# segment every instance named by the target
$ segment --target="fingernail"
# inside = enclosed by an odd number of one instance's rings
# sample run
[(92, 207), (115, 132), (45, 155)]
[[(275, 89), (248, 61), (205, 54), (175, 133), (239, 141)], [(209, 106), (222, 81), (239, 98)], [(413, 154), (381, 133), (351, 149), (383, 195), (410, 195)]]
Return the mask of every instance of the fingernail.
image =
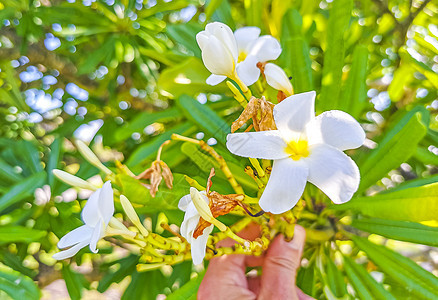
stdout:
[(297, 250), (299, 250), (303, 248), (305, 242), (305, 238), (306, 234), (304, 228), (298, 225), (295, 226), (294, 235), (292, 241), (285, 243), (287, 244), (289, 248)]

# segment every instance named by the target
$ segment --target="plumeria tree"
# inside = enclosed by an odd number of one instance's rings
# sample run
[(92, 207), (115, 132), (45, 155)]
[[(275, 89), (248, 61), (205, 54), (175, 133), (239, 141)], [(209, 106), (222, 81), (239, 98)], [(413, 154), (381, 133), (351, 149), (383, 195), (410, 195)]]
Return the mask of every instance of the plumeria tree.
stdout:
[[(278, 234), (292, 240), (296, 223), (306, 228), (306, 244), (297, 280), (298, 288), (317, 299), (433, 299), (438, 297), (436, 250), (438, 244), (437, 121), (437, 47), (436, 4), (429, 1), (361, 1), (341, 0), (316, 2), (258, 1), (233, 2), (228, 0), (203, 2), (175, 1), (67, 1), (1, 1), (2, 35), (0, 51), (8, 61), (1, 62), (0, 91), (4, 119), (0, 176), (3, 180), (0, 202), (0, 296), (22, 299), (42, 296), (34, 281), (44, 291), (62, 277), (71, 298), (78, 299), (95, 290), (102, 293), (109, 289), (118, 289), (125, 299), (155, 299), (160, 294), (172, 299), (194, 299), (209, 259), (234, 253), (261, 257)], [(256, 239), (247, 239), (240, 233), (250, 225), (260, 229)], [(234, 242), (223, 247), (225, 238)]]

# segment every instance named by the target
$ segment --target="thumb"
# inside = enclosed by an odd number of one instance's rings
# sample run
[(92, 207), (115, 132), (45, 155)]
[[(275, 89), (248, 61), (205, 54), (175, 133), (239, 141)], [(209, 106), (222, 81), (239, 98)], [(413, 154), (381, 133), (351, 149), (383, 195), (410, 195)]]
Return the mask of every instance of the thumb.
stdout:
[(295, 228), (293, 241), (287, 242), (285, 241), (283, 235), (277, 236), (269, 247), (264, 260), (261, 282), (260, 299), (298, 299), (297, 294), (297, 289), (295, 285), (297, 269), (300, 267), (301, 257), (305, 240), (305, 231), (303, 227), (296, 225)]

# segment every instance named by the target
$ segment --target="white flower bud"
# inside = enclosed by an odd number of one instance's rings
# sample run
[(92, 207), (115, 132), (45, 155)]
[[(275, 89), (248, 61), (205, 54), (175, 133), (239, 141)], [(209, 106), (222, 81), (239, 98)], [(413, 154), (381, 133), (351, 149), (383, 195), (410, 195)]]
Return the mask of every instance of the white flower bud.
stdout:
[(268, 63), (265, 65), (264, 72), (267, 83), (273, 88), (284, 92), (287, 97), (291, 96), (293, 94), (293, 90), (292, 85), (289, 79), (283, 69), (276, 65), (272, 63)]

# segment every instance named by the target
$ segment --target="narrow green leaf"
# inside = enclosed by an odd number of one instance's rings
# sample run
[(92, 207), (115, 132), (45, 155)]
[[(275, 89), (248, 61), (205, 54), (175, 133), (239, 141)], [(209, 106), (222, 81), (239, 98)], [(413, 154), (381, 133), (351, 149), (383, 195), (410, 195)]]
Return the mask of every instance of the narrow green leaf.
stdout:
[(132, 279), (129, 285), (122, 296), (121, 300), (130, 300), (134, 299), (139, 300), (149, 300), (156, 299), (157, 295), (163, 292), (167, 282), (160, 270), (152, 270), (154, 271), (142, 272), (143, 273), (134, 272), (132, 275)]
[(6, 208), (14, 204), (19, 202), (25, 198), (33, 194), (34, 190), (39, 187), (43, 184), (46, 178), (46, 172), (41, 172), (36, 174), (35, 174), (16, 184), (9, 189), (7, 193), (0, 197), (0, 212)]
[(227, 87), (223, 84), (212, 86), (207, 84), (206, 80), (211, 74), (205, 67), (200, 59), (196, 57), (190, 57), (179, 64), (169, 68), (166, 68), (161, 74), (158, 80), (158, 87), (176, 98), (183, 94), (187, 94), (194, 95), (198, 93), (216, 93), (218, 94), (227, 92)]
[(436, 155), (431, 152), (426, 148), (422, 147), (418, 146), (420, 147), (417, 147), (414, 157), (420, 161), (425, 164), (433, 165), (434, 166), (438, 166), (438, 155)]
[(120, 267), (116, 271), (112, 271), (106, 270), (103, 277), (99, 282), (97, 289), (101, 294), (108, 289), (112, 283), (118, 283), (131, 274), (135, 271), (136, 265), (138, 262), (138, 256), (134, 255), (129, 256), (121, 259), (111, 263), (110, 267), (117, 265)]
[(322, 85), (319, 101), (319, 109), (326, 110), (335, 109), (339, 107), (339, 102), (342, 78), (342, 71), (344, 64), (344, 34), (348, 27), (351, 16), (353, 5), (353, 0), (338, 0), (333, 2), (328, 23), (326, 42), (327, 46), (324, 55), (324, 59)]
[(178, 210), (178, 203), (181, 197), (189, 193), (190, 187), (184, 178), (184, 176), (180, 174), (173, 174), (174, 176), (173, 189), (168, 189), (164, 182), (164, 180), (160, 185), (158, 191), (155, 197), (152, 197), (149, 190), (141, 184), (139, 180), (127, 175), (121, 174), (116, 176), (121, 184), (122, 190), (122, 194), (126, 196), (132, 203), (140, 204), (144, 206), (138, 211), (144, 212), (160, 212), (168, 210)]
[(406, 113), (403, 118), (392, 127), (386, 134), (376, 149), (374, 149), (358, 164), (362, 176), (359, 188), (359, 192), (363, 191), (383, 177), (391, 170), (398, 167), (415, 153), (418, 144), (426, 134), (427, 130), (427, 125), (428, 111), (424, 112), (423, 108), (418, 107)]
[(180, 124), (174, 127), (170, 128), (164, 133), (158, 136), (153, 138), (151, 141), (147, 142), (136, 148), (128, 159), (126, 163), (127, 167), (132, 167), (143, 162), (144, 161), (153, 157), (157, 152), (162, 143), (170, 139), (172, 134), (175, 133), (183, 135), (189, 135), (195, 132), (195, 127), (191, 123), (187, 123)]
[(386, 193), (382, 193), (371, 197), (361, 197), (355, 198), (344, 204), (331, 206), (334, 209), (351, 209), (367, 216), (378, 218), (392, 220), (419, 222), (433, 220), (435, 220), (438, 213), (438, 183), (433, 183), (424, 186), (409, 188)]
[(72, 300), (77, 300), (81, 299), (84, 286), (83, 284), (85, 279), (84, 279), (83, 275), (75, 272), (71, 270), (70, 265), (64, 264), (62, 270), (62, 275), (67, 287), (68, 293)]
[(346, 285), (344, 279), (343, 275), (334, 263), (329, 257), (327, 257), (326, 262), (326, 278), (328, 285), (333, 293), (337, 298), (341, 298), (345, 296), (347, 293)]
[(430, 227), (418, 223), (380, 219), (364, 219), (354, 219), (351, 225), (356, 228), (367, 232), (377, 234), (392, 239), (431, 246), (438, 247), (438, 227)]
[(395, 71), (393, 79), (390, 84), (387, 91), (389, 96), (391, 100), (395, 102), (400, 101), (403, 97), (405, 93), (405, 89), (414, 78), (415, 69), (408, 64), (403, 64)]
[(12, 299), (21, 300), (25, 299), (34, 300), (40, 299), (40, 292), (37, 286), (32, 279), (28, 277), (23, 275), (18, 272), (5, 267), (0, 267), (0, 291), (3, 291), (11, 297)]
[(289, 69), (291, 70), (292, 81), (295, 94), (296, 93), (300, 93), (310, 91), (314, 89), (313, 84), (311, 62), (309, 54), (309, 48), (306, 41), (303, 37), (294, 37), (286, 40), (286, 48), (289, 55), (288, 61), (290, 61)]
[(16, 173), (15, 169), (7, 163), (4, 160), (0, 159), (0, 178), (4, 181), (8, 183), (14, 183), (18, 181), (22, 180), (22, 176)]
[(221, 142), (224, 146), (226, 142), (226, 137), (230, 132), (230, 125), (221, 118), (211, 109), (207, 105), (199, 103), (197, 100), (187, 95), (183, 95), (178, 98), (176, 103), (186, 117), (201, 128), (213, 136), (220, 144)]
[(386, 300), (395, 300), (395, 297), (390, 294), (382, 285), (375, 281), (373, 277), (364, 269), (364, 267), (354, 262), (350, 257), (344, 256), (344, 268), (350, 282), (352, 284), (360, 299), (365, 300), (371, 299)]
[(363, 45), (357, 45), (353, 53), (353, 59), (347, 80), (345, 88), (341, 95), (341, 103), (339, 103), (340, 109), (349, 113), (356, 118), (359, 117), (367, 102), (367, 93), (366, 78), (367, 74), (368, 52), (367, 46)]
[(356, 236), (352, 236), (352, 239), (359, 248), (364, 251), (371, 260), (383, 271), (405, 287), (410, 292), (418, 296), (419, 299), (436, 299), (438, 296), (438, 291), (436, 288), (438, 285), (438, 278), (425, 270), (408, 258), (385, 247), (371, 243), (367, 239)]
[(180, 288), (171, 294), (166, 298), (169, 300), (195, 300), (196, 298), (197, 292), (204, 276), (205, 272), (201, 273), (199, 273), (197, 277), (191, 280)]
[[(177, 43), (182, 45), (192, 52), (195, 57), (201, 58), (201, 51), (197, 43), (196, 38), (197, 33), (203, 30), (203, 29), (199, 24), (195, 23), (185, 23), (181, 24), (170, 24), (166, 26), (166, 30), (168, 35)], [(210, 4), (207, 9), (210, 8)], [(209, 16), (207, 16), (208, 21)], [(208, 14), (208, 12), (205, 13)], [(214, 2), (216, 1), (211, 1)], [(220, 5), (220, 0), (219, 3)]]
[(23, 242), (27, 243), (34, 242), (39, 240), (47, 234), (45, 231), (36, 230), (27, 227), (21, 226), (8, 225), (0, 227), (0, 244), (15, 242)]

